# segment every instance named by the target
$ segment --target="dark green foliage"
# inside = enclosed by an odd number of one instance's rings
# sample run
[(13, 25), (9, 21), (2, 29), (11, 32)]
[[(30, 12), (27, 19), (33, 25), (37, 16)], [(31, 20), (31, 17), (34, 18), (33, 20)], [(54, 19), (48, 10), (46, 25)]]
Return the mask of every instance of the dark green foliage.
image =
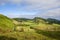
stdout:
[(31, 20), (33, 19), (21, 18), (12, 18), (15, 20), (20, 22), (25, 21)]
[(49, 18), (46, 20), (50, 23), (48, 24), (54, 24), (52, 23), (59, 24), (60, 24), (60, 21), (56, 19)]
[(45, 19), (40, 17), (36, 17), (33, 19), (38, 19), (46, 21), (45, 20)]
[(46, 21), (47, 20), (39, 17), (35, 17), (34, 20), (35, 23), (37, 24), (41, 23), (45, 23)]
[(39, 17), (35, 17), (34, 20), (35, 23), (38, 24), (39, 24), (39, 20), (40, 18)]
[(35, 29), (32, 27), (30, 27), (30, 29)]
[(12, 37), (0, 36), (0, 40), (17, 40), (17, 39)]
[(60, 40), (60, 31), (46, 31), (40, 30), (36, 30), (36, 33), (45, 35), (46, 36), (57, 39), (58, 40)]

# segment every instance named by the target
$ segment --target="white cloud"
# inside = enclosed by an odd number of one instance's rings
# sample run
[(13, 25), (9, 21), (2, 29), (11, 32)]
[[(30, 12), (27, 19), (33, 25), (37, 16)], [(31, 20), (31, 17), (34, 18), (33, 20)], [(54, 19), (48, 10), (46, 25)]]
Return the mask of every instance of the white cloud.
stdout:
[[(23, 2), (23, 3), (27, 3), (28, 5), (27, 4), (25, 8), (24, 6), (24, 10), (29, 11), (30, 11), (37, 10), (35, 11), (40, 10), (44, 10), (45, 12), (46, 13), (42, 13), (40, 16), (44, 17), (42, 16), (47, 17), (51, 17), (55, 18), (60, 16), (60, 8), (57, 7), (60, 7), (60, 0), (0, 0), (0, 4), (4, 5), (9, 2), (13, 4), (17, 4), (17, 5)], [(52, 10), (47, 10), (50, 9)], [(22, 7), (22, 9), (23, 9), (23, 8)], [(55, 8), (56, 8), (56, 9), (55, 10)], [(37, 11), (37, 13), (38, 13), (38, 12)]]
[(31, 9), (47, 9), (56, 7), (60, 6), (60, 1), (56, 0), (26, 0), (27, 2), (28, 3), (32, 5), (28, 6), (27, 7), (26, 9), (28, 10)]
[(21, 0), (0, 0), (0, 4), (5, 3), (10, 3), (15, 4), (19, 4), (23, 1)]
[(56, 8), (58, 9), (49, 10), (46, 12), (39, 15), (40, 17), (49, 18), (53, 18), (60, 19), (60, 8)]
[(1, 0), (0, 2), (3, 3), (1, 2), (5, 3), (9, 2), (13, 4), (21, 4), (19, 3), (24, 2), (28, 4), (30, 5), (27, 5), (26, 9), (28, 10), (31, 9), (48, 9), (48, 8), (60, 6), (60, 1), (58, 0)]
[(58, 18), (59, 20), (60, 14), (60, 0), (26, 0), (29, 4), (33, 4), (29, 6), (28, 5), (26, 9), (29, 10), (43, 10), (42, 14), (41, 12), (40, 12), (36, 14), (36, 16), (40, 16), (46, 18), (50, 18), (48, 17), (53, 18)]
[(19, 4), (23, 1), (21, 0), (7, 0), (12, 3)]

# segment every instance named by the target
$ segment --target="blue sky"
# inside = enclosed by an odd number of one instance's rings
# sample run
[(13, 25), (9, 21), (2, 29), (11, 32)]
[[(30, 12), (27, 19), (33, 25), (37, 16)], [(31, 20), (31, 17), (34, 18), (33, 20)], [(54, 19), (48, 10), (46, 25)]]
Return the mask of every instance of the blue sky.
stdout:
[(21, 17), (32, 18), (38, 16), (38, 17), (49, 18), (53, 18), (60, 19), (60, 0), (0, 0), (0, 14), (3, 14), (7, 16), (12, 18), (15, 17)]

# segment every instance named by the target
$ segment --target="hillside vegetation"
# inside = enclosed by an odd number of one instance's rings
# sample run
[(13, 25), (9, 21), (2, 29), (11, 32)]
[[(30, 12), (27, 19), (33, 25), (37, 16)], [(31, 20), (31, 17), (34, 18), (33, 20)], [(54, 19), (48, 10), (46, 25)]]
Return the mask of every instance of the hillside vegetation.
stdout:
[(0, 15), (0, 31), (3, 30), (3, 31), (8, 30), (13, 30), (14, 25), (12, 21), (13, 20), (1, 14)]
[[(32, 18), (34, 19), (21, 18), (15, 18), (11, 19), (5, 16), (0, 14), (0, 40), (60, 40), (60, 21), (55, 19), (51, 19), (51, 18), (46, 19), (38, 17)], [(3, 29), (5, 32), (1, 32)], [(5, 30), (6, 30), (7, 31), (5, 31)], [(11, 30), (13, 31), (10, 31)]]
[[(25, 19), (25, 18), (21, 18), (21, 19), (20, 18), (14, 18), (14, 20), (16, 20), (18, 22), (17, 26), (22, 26), (22, 27), (26, 26), (27, 27), (28, 26), (28, 27), (36, 28), (36, 29), (45, 30), (45, 31), (60, 31), (60, 21), (55, 19), (51, 19), (52, 18), (44, 19), (39, 17), (35, 17), (34, 19)], [(22, 20), (21, 20), (22, 19)]]

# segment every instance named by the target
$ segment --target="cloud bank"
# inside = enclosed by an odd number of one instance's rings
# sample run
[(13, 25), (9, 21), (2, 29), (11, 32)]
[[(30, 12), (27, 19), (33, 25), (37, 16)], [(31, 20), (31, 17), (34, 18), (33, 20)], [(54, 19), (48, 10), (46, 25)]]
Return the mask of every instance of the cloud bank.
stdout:
[(12, 4), (21, 5), (19, 4), (24, 4), (24, 7), (22, 8), (24, 11), (28, 11), (33, 12), (31, 11), (36, 12), (35, 16), (40, 16), (46, 18), (50, 18), (48, 17), (53, 18), (55, 18), (60, 19), (59, 16), (60, 18), (60, 0), (0, 0), (0, 5), (4, 5), (8, 3)]

